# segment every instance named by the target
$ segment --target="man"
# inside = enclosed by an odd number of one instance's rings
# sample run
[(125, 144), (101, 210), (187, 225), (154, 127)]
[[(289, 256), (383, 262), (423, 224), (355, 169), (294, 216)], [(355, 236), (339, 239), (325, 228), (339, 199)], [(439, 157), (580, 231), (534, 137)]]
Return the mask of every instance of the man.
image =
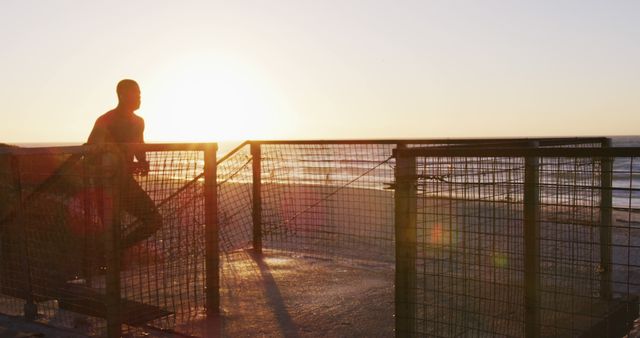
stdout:
[[(117, 107), (104, 114), (97, 119), (88, 139), (88, 144), (97, 144), (112, 143), (119, 144), (124, 156), (125, 166), (124, 170), (129, 172), (122, 177), (121, 192), (122, 199), (121, 204), (123, 209), (138, 219), (132, 229), (123, 229), (124, 240), (122, 244), (122, 248), (128, 248), (147, 238), (157, 231), (162, 226), (162, 219), (154, 203), (133, 177), (133, 172), (138, 172), (144, 175), (148, 173), (149, 167), (144, 151), (133, 152), (125, 145), (131, 143), (144, 143), (144, 120), (134, 113), (140, 106), (141, 101), (140, 88), (134, 80), (126, 79), (119, 82), (117, 86), (118, 103)], [(134, 157), (138, 161), (134, 163)]]
[[(133, 112), (140, 108), (141, 99), (139, 86), (134, 80), (126, 79), (119, 82), (116, 90), (118, 97), (118, 106), (98, 118), (88, 139), (88, 144), (112, 143), (144, 143), (143, 132), (144, 134), (144, 120)], [(148, 163), (144, 152), (134, 154), (138, 162), (144, 166)], [(126, 160), (131, 164), (133, 163), (133, 154), (127, 154)], [(124, 149), (123, 150), (128, 153), (128, 150)]]

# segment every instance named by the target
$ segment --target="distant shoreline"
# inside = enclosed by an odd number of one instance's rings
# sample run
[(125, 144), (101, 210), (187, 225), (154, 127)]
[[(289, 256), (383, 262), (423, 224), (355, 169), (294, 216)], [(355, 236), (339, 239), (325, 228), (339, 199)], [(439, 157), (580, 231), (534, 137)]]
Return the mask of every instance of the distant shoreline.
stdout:
[[(0, 142), (0, 144), (5, 144), (13, 146), (23, 147), (27, 148), (46, 147), (78, 146), (85, 144), (82, 142), (22, 142), (14, 143), (6, 142), (4, 143)], [(219, 146), (219, 154), (224, 154), (232, 149), (243, 141), (220, 141), (222, 142), (217, 142)], [(155, 142), (146, 142), (149, 143), (157, 143)]]
[(8, 144), (17, 146), (22, 147), (26, 147), (30, 148), (35, 147), (48, 147), (69, 146), (78, 146), (84, 144), (81, 142), (21, 142), (19, 143), (6, 143)]

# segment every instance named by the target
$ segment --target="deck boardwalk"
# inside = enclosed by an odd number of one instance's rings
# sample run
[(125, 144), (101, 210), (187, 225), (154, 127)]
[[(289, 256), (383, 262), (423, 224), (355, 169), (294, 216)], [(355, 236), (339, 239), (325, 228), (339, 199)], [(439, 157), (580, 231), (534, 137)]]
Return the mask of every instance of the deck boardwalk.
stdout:
[[(393, 264), (349, 259), (336, 260), (319, 255), (277, 250), (265, 250), (263, 255), (256, 255), (250, 250), (243, 249), (225, 254), (222, 261), (221, 317), (208, 321), (203, 314), (199, 319), (182, 322), (178, 320), (170, 331), (195, 336), (247, 337), (251, 336), (290, 337), (362, 336), (394, 337), (393, 288)], [(573, 303), (575, 310), (569, 317), (554, 316), (545, 318), (548, 329), (541, 329), (543, 337), (571, 336), (576, 337), (620, 337), (630, 330), (633, 319), (638, 315), (638, 299), (634, 298), (625, 300)], [(104, 317), (102, 305), (98, 304), (102, 296), (92, 289), (79, 285), (70, 284), (58, 301), (59, 310), (73, 311), (79, 317)], [(152, 322), (156, 318), (173, 316), (168, 311), (152, 306), (130, 301), (124, 301), (123, 321), (134, 326)], [(485, 323), (487, 331), (499, 328), (504, 332), (510, 332), (517, 336), (521, 308), (494, 314), (495, 323)], [(159, 329), (155, 331), (150, 327), (145, 327), (142, 331), (132, 332), (131, 337), (151, 333), (155, 335), (163, 332)], [(474, 326), (474, 317), (467, 317), (468, 325)], [(469, 302), (458, 297), (450, 302)], [(461, 304), (451, 303), (452, 312)], [(425, 307), (423, 315), (429, 315), (429, 309)], [(484, 337), (480, 332), (474, 336)]]
[[(638, 316), (639, 311), (638, 302), (638, 296), (628, 298), (606, 301), (604, 301), (593, 305), (588, 309), (583, 318), (584, 324), (587, 328), (579, 337), (581, 338), (596, 337), (622, 337), (628, 334), (632, 329), (634, 325), (634, 321)], [(580, 319), (577, 319), (577, 326), (580, 327)]]
[[(253, 254), (251, 250), (239, 250), (225, 255), (223, 262), (221, 298), (222, 313), (214, 333), (224, 337), (250, 337), (254, 336), (279, 337), (394, 337), (393, 293), (393, 265), (354, 260), (338, 262), (321, 256), (274, 250), (265, 250), (262, 256)], [(198, 327), (189, 329), (177, 328), (180, 332), (188, 331), (197, 336), (212, 336), (211, 327), (206, 331), (204, 319)]]
[[(58, 299), (59, 308), (94, 317), (105, 318), (107, 313), (105, 295), (99, 292), (94, 289), (75, 284), (67, 284), (63, 290), (60, 290), (60, 295)], [(121, 299), (121, 314), (123, 323), (133, 326), (142, 326), (154, 320), (172, 315), (173, 313), (159, 307), (126, 299)]]

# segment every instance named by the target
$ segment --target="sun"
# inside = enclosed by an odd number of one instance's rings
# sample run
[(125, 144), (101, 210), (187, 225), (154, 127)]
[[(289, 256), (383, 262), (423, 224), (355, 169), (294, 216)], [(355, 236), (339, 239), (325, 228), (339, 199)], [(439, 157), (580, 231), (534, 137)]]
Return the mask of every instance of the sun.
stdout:
[(256, 72), (233, 62), (198, 58), (192, 58), (165, 68), (159, 75), (154, 76), (153, 83), (142, 89), (143, 107), (140, 112), (146, 121), (146, 139), (169, 142), (214, 141), (278, 138), (284, 138), (293, 125), (293, 115), (287, 112), (285, 101), (273, 86)]

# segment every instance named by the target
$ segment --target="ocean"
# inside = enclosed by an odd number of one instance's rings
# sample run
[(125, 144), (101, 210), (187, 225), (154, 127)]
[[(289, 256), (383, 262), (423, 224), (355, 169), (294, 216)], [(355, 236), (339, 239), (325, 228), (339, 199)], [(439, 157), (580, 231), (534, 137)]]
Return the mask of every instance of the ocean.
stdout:
[[(613, 206), (619, 208), (623, 208), (640, 209), (640, 158), (617, 158), (613, 164), (613, 180), (612, 184), (613, 188)], [(640, 147), (640, 136), (627, 136), (625, 137), (616, 137), (612, 138), (612, 145), (615, 147)]]

